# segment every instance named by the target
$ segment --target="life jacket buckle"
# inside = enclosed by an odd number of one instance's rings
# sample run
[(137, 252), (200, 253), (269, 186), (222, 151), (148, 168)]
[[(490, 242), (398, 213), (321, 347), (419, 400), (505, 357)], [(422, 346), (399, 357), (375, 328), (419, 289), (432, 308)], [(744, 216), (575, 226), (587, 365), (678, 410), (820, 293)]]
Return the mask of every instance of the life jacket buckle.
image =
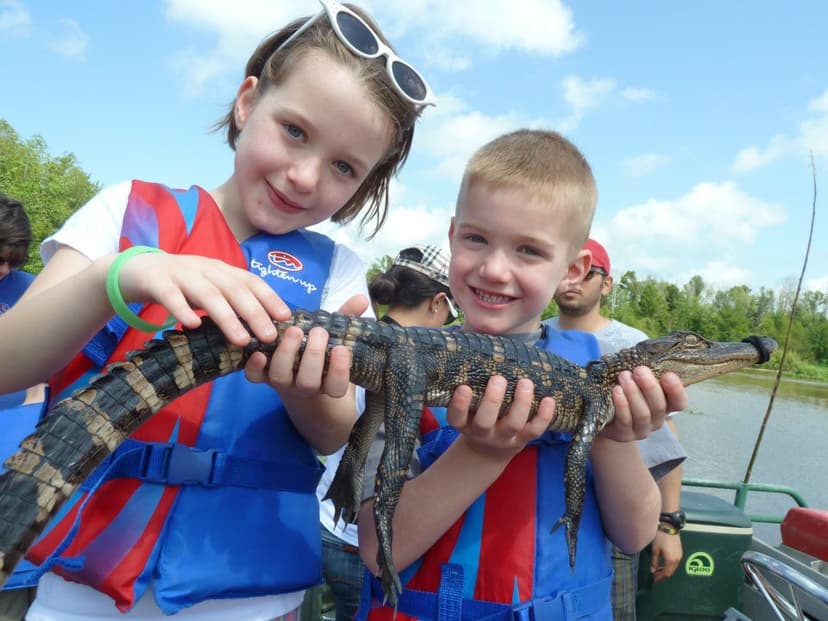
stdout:
[(141, 479), (153, 483), (157, 483), (171, 486), (188, 485), (200, 485), (204, 487), (216, 487), (215, 477), (216, 463), (219, 451), (212, 449), (200, 449), (176, 443), (147, 445), (141, 462)]
[(534, 621), (534, 606), (532, 600), (513, 607), (511, 613), (512, 621)]

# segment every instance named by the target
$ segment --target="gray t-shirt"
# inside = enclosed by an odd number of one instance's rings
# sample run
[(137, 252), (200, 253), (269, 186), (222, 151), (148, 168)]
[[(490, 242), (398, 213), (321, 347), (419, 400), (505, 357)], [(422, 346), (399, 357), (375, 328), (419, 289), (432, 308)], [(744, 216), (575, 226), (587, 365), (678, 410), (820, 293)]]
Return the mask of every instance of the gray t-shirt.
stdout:
[[(684, 461), (688, 455), (672, 431), (666, 424), (661, 428), (651, 433), (646, 439), (638, 441), (638, 446), (644, 461), (655, 480), (659, 480)], [(602, 355), (614, 353), (621, 349), (632, 346), (649, 337), (640, 330), (616, 320), (611, 320), (607, 326), (594, 333), (599, 345)], [(556, 329), (560, 329), (557, 316), (544, 321), (544, 323)]]

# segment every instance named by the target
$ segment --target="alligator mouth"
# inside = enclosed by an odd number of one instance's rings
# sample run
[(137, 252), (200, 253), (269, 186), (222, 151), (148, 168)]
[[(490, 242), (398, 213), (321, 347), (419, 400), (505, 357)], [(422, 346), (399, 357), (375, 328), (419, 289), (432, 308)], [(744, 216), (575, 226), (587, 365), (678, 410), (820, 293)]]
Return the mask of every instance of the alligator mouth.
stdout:
[(751, 336), (738, 343), (724, 342), (712, 342), (710, 348), (693, 352), (680, 352), (674, 358), (667, 357), (658, 364), (662, 372), (671, 371), (678, 374), (685, 386), (747, 367), (751, 364), (760, 364), (768, 361), (771, 355), (778, 347), (776, 341), (767, 337)]

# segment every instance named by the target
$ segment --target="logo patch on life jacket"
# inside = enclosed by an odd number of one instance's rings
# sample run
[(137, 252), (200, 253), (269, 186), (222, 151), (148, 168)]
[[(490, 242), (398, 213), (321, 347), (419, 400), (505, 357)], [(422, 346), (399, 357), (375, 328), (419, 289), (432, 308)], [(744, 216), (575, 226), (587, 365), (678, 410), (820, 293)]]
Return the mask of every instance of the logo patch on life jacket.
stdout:
[(302, 270), (304, 266), (301, 260), (289, 253), (277, 250), (273, 250), (268, 253), (267, 257), (270, 264), (280, 269), (293, 272)]

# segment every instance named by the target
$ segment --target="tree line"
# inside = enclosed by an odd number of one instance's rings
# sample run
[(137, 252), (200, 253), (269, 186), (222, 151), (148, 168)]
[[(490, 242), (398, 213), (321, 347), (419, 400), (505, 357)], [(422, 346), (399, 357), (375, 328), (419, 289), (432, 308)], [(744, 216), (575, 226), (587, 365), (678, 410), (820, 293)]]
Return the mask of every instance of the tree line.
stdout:
[[(782, 345), (786, 331), (796, 286), (793, 278), (778, 290), (762, 288), (756, 293), (744, 284), (720, 291), (707, 285), (700, 276), (695, 276), (682, 286), (650, 278), (640, 280), (632, 270), (615, 280), (612, 295), (602, 302), (603, 314), (634, 326), (653, 336), (677, 330), (694, 330), (713, 340), (738, 341), (751, 334), (770, 335)], [(49, 154), (45, 140), (39, 136), (23, 140), (6, 120), (0, 118), (0, 191), (23, 202), (32, 224), (33, 236), (29, 260), (23, 269), (37, 274), (42, 267), (39, 251), (40, 241), (52, 233), (75, 211), (99, 191), (100, 187), (79, 165), (72, 153), (55, 156)], [(786, 372), (797, 376), (828, 381), (828, 298), (824, 292), (806, 291), (800, 297), (791, 332), (790, 346), (786, 359)], [(368, 272), (369, 277), (377, 271), (384, 271), (391, 264), (392, 256), (377, 259)], [(543, 317), (557, 315), (557, 309), (552, 301)]]
[[(693, 330), (712, 340), (723, 341), (739, 341), (750, 335), (772, 336), (780, 345), (767, 368), (778, 367), (796, 289), (796, 279), (790, 278), (777, 290), (762, 288), (756, 291), (743, 284), (724, 290), (716, 289), (706, 284), (701, 276), (695, 276), (682, 286), (653, 278), (639, 279), (634, 271), (627, 271), (614, 283), (611, 295), (602, 301), (602, 314), (636, 327), (653, 337), (677, 330)], [(799, 377), (828, 381), (828, 297), (825, 292), (810, 290), (800, 294), (793, 320), (788, 351), (785, 362), (785, 373)], [(544, 315), (557, 315), (557, 309), (553, 301)]]
[(33, 237), (28, 261), (23, 269), (33, 273), (39, 273), (43, 266), (39, 253), (40, 242), (51, 234), (75, 211), (99, 191), (100, 186), (92, 181), (88, 173), (81, 169), (74, 154), (55, 156), (49, 154), (45, 140), (38, 135), (24, 141), (7, 121), (0, 117), (0, 192), (22, 202), (31, 222)]

